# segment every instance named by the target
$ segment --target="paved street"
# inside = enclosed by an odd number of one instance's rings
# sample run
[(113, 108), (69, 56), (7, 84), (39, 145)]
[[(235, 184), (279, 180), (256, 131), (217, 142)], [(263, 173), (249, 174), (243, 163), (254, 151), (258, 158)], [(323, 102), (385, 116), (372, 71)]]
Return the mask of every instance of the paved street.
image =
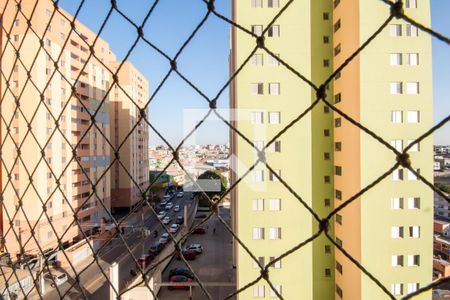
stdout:
[[(196, 257), (194, 261), (188, 261), (191, 266), (201, 281), (205, 283), (210, 282), (231, 283), (235, 283), (236, 277), (235, 269), (232, 268), (232, 236), (216, 218), (212, 217), (203, 227), (208, 227), (206, 234), (202, 234), (191, 235), (187, 240), (185, 246), (194, 243), (201, 243), (205, 251)], [(189, 290), (170, 290), (166, 287), (162, 287), (158, 295), (161, 300), (184, 300), (189, 299)], [(231, 293), (235, 291), (235, 286), (216, 287), (208, 285), (207, 289), (213, 299), (223, 299)], [(163, 274), (163, 280), (168, 282), (168, 276), (169, 270), (178, 267), (185, 267), (184, 261), (173, 259)], [(198, 300), (207, 299), (203, 291), (198, 287), (194, 287), (193, 292), (192, 299)], [(221, 208), (221, 216), (226, 220), (230, 219), (230, 210)], [(212, 233), (214, 228), (216, 228), (216, 233)]]
[[(99, 259), (100, 266), (109, 276), (109, 265), (115, 261), (119, 263), (119, 281), (121, 290), (131, 278), (130, 271), (133, 267), (136, 271), (136, 267), (133, 259), (126, 249), (121, 239), (116, 239), (106, 246), (107, 250), (102, 252)], [(90, 266), (81, 274), (80, 279), (81, 285), (86, 295), (89, 299), (109, 299), (109, 284), (102, 273), (98, 264), (95, 262)], [(151, 230), (152, 234), (142, 239), (141, 233), (140, 229), (129, 232), (126, 237), (127, 243), (132, 251), (133, 255), (137, 258), (143, 253), (147, 253), (152, 242), (158, 240), (163, 231), (161, 225), (153, 215), (147, 215), (145, 218), (145, 227)], [(72, 271), (68, 271), (69, 281), (58, 287), (61, 293), (65, 293), (70, 288), (71, 284), (75, 283), (64, 299), (83, 299), (81, 288), (75, 282), (75, 278)], [(191, 193), (185, 193), (183, 198), (177, 198), (176, 195), (170, 200), (174, 205), (187, 206), (188, 210), (193, 208), (191, 197)], [(58, 292), (47, 284), (46, 289), (45, 299), (60, 299)], [(177, 215), (183, 215), (183, 210), (177, 213), (172, 208), (168, 214), (172, 219), (170, 224), (174, 223)], [(154, 238), (152, 233), (156, 229), (158, 232), (158, 237)], [(135, 226), (139, 227), (142, 222), (136, 222)], [(80, 272), (81, 268), (76, 271)]]

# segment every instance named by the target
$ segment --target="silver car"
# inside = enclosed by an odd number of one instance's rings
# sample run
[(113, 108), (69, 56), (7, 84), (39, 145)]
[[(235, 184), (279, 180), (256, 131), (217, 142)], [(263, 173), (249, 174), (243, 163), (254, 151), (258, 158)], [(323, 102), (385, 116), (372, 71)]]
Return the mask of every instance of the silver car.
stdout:
[(159, 241), (159, 243), (164, 244), (166, 244), (169, 240), (169, 234), (167, 233), (163, 233), (160, 238)]
[(48, 281), (50, 282), (52, 287), (55, 287), (55, 283), (58, 286), (62, 284), (68, 280), (67, 274), (57, 271), (53, 271), (50, 273), (46, 273), (44, 276), (44, 280)]
[(170, 217), (165, 217), (162, 222), (164, 222), (162, 223), (166, 225), (169, 224), (171, 221)]

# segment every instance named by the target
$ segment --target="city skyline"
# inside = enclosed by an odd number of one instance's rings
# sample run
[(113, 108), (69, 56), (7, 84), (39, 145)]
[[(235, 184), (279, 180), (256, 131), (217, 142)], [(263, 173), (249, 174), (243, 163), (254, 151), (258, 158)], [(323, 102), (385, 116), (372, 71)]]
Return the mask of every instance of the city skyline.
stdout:
[[(194, 82), (208, 97), (212, 98), (228, 79), (228, 69), (229, 25), (212, 15), (196, 36), (183, 52), (178, 62), (178, 67), (181, 73)], [(175, 55), (178, 49), (204, 16), (206, 12), (206, 5), (201, 1), (183, 1), (175, 6), (170, 2), (159, 2), (144, 29), (145, 37), (171, 56)], [(149, 119), (174, 147), (182, 140), (185, 130), (181, 127), (185, 109), (206, 109), (207, 105), (201, 97), (175, 74), (173, 73), (150, 105)], [(442, 120), (450, 109), (450, 88), (445, 79), (450, 77), (450, 53), (444, 43), (433, 38), (433, 87), (434, 123)], [(148, 46), (141, 41), (128, 59), (150, 80), (150, 95), (152, 95), (160, 81), (166, 74), (170, 67), (168, 62)], [(120, 59), (127, 53), (131, 44), (136, 36), (136, 30), (114, 13), (101, 36), (110, 43), (113, 50)], [(96, 33), (100, 27), (103, 17), (93, 16), (88, 11), (97, 11), (100, 16), (106, 16), (109, 0), (87, 1), (80, 12), (79, 19)], [(199, 128), (199, 144), (222, 144), (228, 142), (229, 130), (225, 124), (215, 121)], [(431, 0), (431, 17), (433, 29), (445, 35), (450, 35), (450, 21), (444, 13), (450, 10), (450, 3), (445, 0)], [(143, 3), (137, 0), (118, 1), (118, 6), (125, 14), (133, 16), (133, 21), (140, 23), (153, 2)], [(448, 124), (434, 134), (434, 144), (450, 144), (450, 125)], [(216, 9), (226, 17), (230, 17), (231, 0), (216, 2)], [(80, 1), (61, 0), (60, 6), (74, 15)], [(229, 109), (227, 89), (218, 100), (218, 108)], [(151, 129), (149, 141), (151, 146), (157, 146), (163, 143)], [(151, 29), (164, 26), (164, 32)], [(169, 100), (174, 105), (166, 105)]]

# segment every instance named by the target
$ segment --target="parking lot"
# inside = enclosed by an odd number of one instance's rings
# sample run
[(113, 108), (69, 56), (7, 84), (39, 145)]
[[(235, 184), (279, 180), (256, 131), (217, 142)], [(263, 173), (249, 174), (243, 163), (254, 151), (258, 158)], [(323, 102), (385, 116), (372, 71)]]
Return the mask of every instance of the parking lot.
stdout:
[[(203, 247), (203, 253), (196, 256), (196, 260), (188, 261), (202, 283), (224, 283), (226, 284), (235, 283), (236, 279), (235, 270), (232, 265), (232, 236), (214, 216), (202, 227), (206, 229), (206, 234), (191, 234), (184, 246), (195, 243), (200, 243)], [(189, 299), (189, 290), (170, 290), (166, 287), (162, 287), (158, 295), (159, 298), (165, 300), (184, 300)], [(236, 290), (236, 286), (207, 286), (206, 288), (213, 299), (222, 299)], [(180, 260), (173, 259), (163, 273), (162, 277), (164, 282), (169, 281), (169, 270), (178, 267), (186, 268), (185, 263)], [(192, 299), (199, 300), (208, 299), (200, 287), (193, 287)], [(230, 220), (230, 213), (229, 209), (221, 208), (220, 215), (226, 220)], [(193, 224), (197, 224), (201, 219), (197, 219)]]

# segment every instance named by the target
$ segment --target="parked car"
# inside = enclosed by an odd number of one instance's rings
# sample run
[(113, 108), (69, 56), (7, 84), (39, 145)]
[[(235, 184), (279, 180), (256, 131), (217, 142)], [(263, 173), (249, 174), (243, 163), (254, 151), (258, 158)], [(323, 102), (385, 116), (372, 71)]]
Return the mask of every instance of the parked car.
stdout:
[(201, 244), (197, 243), (196, 244), (192, 244), (186, 247), (185, 250), (193, 250), (197, 253), (195, 254), (201, 254), (203, 251), (203, 246), (202, 248)]
[(160, 202), (160, 206), (162, 207), (166, 207), (164, 206), (168, 203), (166, 202), (168, 201), (164, 200)]
[(169, 234), (167, 233), (163, 233), (160, 238), (159, 241), (159, 243), (164, 244), (166, 244), (169, 240)]
[[(195, 250), (183, 250), (182, 252), (182, 256), (187, 260), (195, 260), (195, 259), (197, 255)], [(178, 255), (177, 258), (179, 260), (181, 259)]]
[(167, 224), (166, 225), (170, 223), (171, 222), (171, 218), (169, 217), (164, 217), (163, 221), (162, 219), (163, 224)]
[(153, 254), (155, 257), (158, 253), (162, 252), (161, 251), (164, 247), (164, 245), (157, 241), (156, 241), (154, 242), (153, 242), (150, 248), (149, 253), (149, 254)]
[(179, 212), (180, 210), (180, 206), (179, 205), (175, 205), (174, 208), (174, 212)]
[(182, 192), (178, 192), (177, 196), (178, 198), (182, 198), (184, 195), (184, 193)]
[(165, 209), (168, 210), (172, 209), (173, 208), (173, 204), (174, 203), (170, 202), (166, 204)]
[(162, 219), (166, 216), (166, 212), (162, 211), (158, 213), (158, 219)]
[[(175, 275), (170, 278), (170, 282), (176, 283), (177, 282), (190, 282), (194, 281), (192, 279), (185, 276), (179, 275)], [(168, 286), (169, 289), (189, 289), (189, 286), (186, 286), (178, 285), (175, 284), (173, 285)]]
[(144, 254), (139, 257), (137, 261), (138, 266), (142, 267), (140, 268), (144, 268), (146, 267), (151, 263), (155, 256), (149, 253), (150, 254)]
[(57, 287), (58, 286), (62, 284), (68, 280), (67, 274), (60, 272), (55, 270), (50, 273), (46, 273), (44, 276), (44, 280), (48, 281), (51, 283), (51, 287), (55, 287), (55, 283)]
[(163, 196), (163, 200), (166, 201), (171, 198), (171, 195), (170, 194), (166, 194)]
[(201, 227), (197, 227), (199, 228), (194, 229), (193, 234), (205, 234), (206, 232), (207, 231), (203, 228)]
[(184, 217), (182, 216), (177, 216), (175, 224), (176, 223), (177, 224), (181, 224), (179, 225), (183, 224), (184, 220)]
[(172, 224), (169, 229), (169, 232), (172, 233), (176, 233), (179, 229), (179, 225), (177, 224)]
[(181, 268), (174, 268), (169, 271), (169, 281), (172, 276), (177, 275), (185, 276), (185, 277), (193, 279), (194, 277), (193, 273), (188, 270), (189, 269)]

